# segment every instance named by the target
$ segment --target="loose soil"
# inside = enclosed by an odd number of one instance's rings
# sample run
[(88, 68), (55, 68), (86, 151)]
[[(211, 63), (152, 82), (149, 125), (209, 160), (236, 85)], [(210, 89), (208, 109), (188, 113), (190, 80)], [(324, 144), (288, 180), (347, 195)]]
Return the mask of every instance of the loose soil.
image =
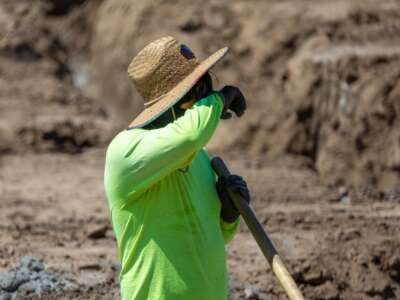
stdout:
[[(358, 191), (329, 188), (322, 184), (314, 172), (307, 167), (307, 162), (297, 158), (286, 157), (269, 161), (237, 160), (226, 160), (232, 171), (243, 175), (249, 182), (253, 196), (252, 206), (308, 299), (395, 299), (400, 297), (400, 225), (400, 194), (381, 195), (369, 190)], [(23, 256), (33, 255), (44, 260), (47, 271), (71, 283), (69, 287), (61, 291), (56, 289), (47, 293), (47, 299), (112, 299), (118, 296), (117, 276), (119, 268), (115, 238), (109, 224), (108, 214), (102, 186), (102, 180), (104, 149), (95, 149), (78, 155), (58, 154), (46, 154), (6, 155), (1, 158), (1, 170), (0, 239), (2, 247), (0, 253), (0, 271), (6, 271), (19, 263)], [(240, 231), (227, 249), (232, 299), (258, 299), (287, 299), (246, 227), (242, 224)], [(21, 299), (33, 299), (34, 295), (29, 295)]]

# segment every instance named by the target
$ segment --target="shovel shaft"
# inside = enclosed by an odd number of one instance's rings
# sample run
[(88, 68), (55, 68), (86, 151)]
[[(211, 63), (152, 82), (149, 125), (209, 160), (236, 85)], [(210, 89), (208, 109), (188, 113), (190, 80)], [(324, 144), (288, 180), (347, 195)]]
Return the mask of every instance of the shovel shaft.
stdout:
[[(249, 229), (267, 260), (272, 270), (280, 282), (288, 296), (292, 300), (302, 300), (304, 299), (296, 284), (280, 258), (273, 244), (252, 210), (246, 201), (239, 195), (228, 191), (229, 194), (236, 207), (247, 225)], [(218, 176), (226, 176), (230, 175), (230, 172), (223, 161), (220, 157), (214, 157), (211, 162), (212, 167)]]

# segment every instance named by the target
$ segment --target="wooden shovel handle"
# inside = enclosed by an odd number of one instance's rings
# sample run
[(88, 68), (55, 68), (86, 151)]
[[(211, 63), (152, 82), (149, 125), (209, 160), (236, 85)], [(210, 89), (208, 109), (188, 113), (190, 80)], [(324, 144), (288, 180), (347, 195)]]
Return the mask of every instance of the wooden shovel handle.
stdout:
[[(246, 201), (238, 194), (228, 192), (231, 198), (248, 227), (267, 260), (273, 272), (276, 276), (287, 294), (290, 300), (304, 300), (303, 296), (289, 272), (280, 258), (277, 251), (252, 210)], [(212, 167), (218, 176), (229, 176), (230, 172), (224, 162), (220, 157), (214, 157), (211, 161)]]

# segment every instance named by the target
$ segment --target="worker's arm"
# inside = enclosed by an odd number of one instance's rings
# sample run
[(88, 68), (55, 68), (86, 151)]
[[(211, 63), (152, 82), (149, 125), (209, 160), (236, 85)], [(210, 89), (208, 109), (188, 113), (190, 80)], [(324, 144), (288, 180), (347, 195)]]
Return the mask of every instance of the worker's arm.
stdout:
[[(218, 93), (214, 93), (200, 100), (182, 116), (173, 122), (162, 128), (150, 130), (145, 130), (138, 134), (132, 134), (132, 139), (128, 144), (122, 143), (125, 148), (119, 156), (114, 164), (120, 175), (121, 186), (127, 186), (123, 183), (129, 183), (129, 190), (126, 189), (127, 197), (140, 194), (167, 175), (176, 170), (185, 167), (190, 164), (197, 152), (205, 146), (212, 136), (219, 122), (223, 108), (223, 103)], [(129, 132), (123, 139), (130, 139)], [(133, 129), (133, 131), (143, 129)]]

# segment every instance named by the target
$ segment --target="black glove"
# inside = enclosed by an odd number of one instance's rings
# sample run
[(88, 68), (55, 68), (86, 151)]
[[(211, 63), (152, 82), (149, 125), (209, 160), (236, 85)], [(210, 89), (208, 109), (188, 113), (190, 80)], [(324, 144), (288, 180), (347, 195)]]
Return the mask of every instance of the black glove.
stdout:
[(247, 107), (245, 98), (239, 88), (232, 86), (225, 86), (219, 91), (222, 95), (223, 100), (224, 104), (224, 108), (221, 117), (223, 119), (230, 119), (232, 116), (231, 112), (227, 112), (229, 110), (233, 111), (236, 115), (237, 117), (241, 117), (244, 113)]
[(248, 188), (246, 183), (242, 177), (235, 175), (230, 175), (226, 177), (224, 176), (219, 177), (216, 186), (217, 191), (222, 205), (221, 212), (221, 217), (225, 222), (232, 223), (236, 221), (239, 216), (239, 213), (228, 193), (229, 189), (231, 192), (239, 194), (248, 204), (250, 201), (250, 196)]

